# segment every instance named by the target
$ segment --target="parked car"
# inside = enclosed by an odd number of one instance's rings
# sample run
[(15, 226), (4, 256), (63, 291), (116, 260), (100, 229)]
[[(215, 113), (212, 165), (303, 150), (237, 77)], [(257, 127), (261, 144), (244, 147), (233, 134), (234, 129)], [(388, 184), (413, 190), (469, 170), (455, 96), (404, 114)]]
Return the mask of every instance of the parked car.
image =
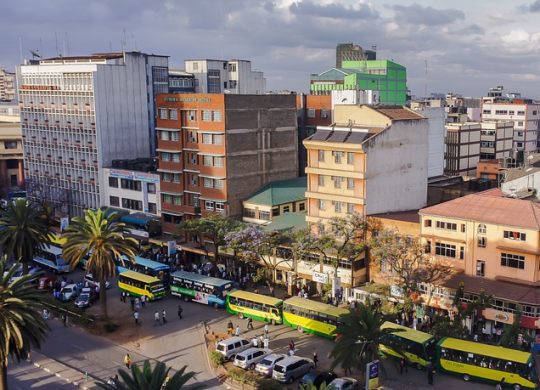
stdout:
[(80, 308), (85, 308), (90, 307), (94, 298), (95, 294), (92, 288), (82, 288), (81, 292), (77, 298), (74, 302), (75, 306), (79, 307)]
[(63, 301), (65, 302), (70, 301), (77, 297), (78, 293), (78, 289), (76, 284), (68, 284), (61, 289), (61, 296)]
[(258, 363), (257, 363), (255, 367), (255, 371), (260, 374), (271, 377), (275, 364), (279, 362), (287, 356), (283, 354), (270, 354)]
[(358, 384), (356, 379), (348, 377), (340, 377), (342, 378), (337, 378), (332, 381), (328, 386), (329, 387), (333, 386), (333, 389), (338, 390), (358, 390)]
[(337, 378), (337, 376), (334, 372), (329, 372), (313, 370), (307, 373), (300, 379), (299, 384), (300, 385), (306, 386), (310, 380), (318, 389), (323, 382), (327, 385)]
[[(88, 286), (91, 287), (99, 287), (99, 281), (95, 280), (95, 279), (92, 274), (86, 274), (85, 279), (84, 277), (83, 282), (84, 284), (88, 283)], [(105, 286), (107, 290), (108, 289), (110, 288), (110, 284), (107, 280)]]
[[(23, 274), (23, 271), (21, 266), (12, 276), (9, 280), (9, 281), (7, 282), (12, 283), (21, 278)], [(4, 272), (4, 277), (6, 277), (9, 271), (9, 268), (8, 270)]]
[(37, 288), (40, 290), (52, 290), (57, 280), (58, 279), (54, 276), (46, 276), (39, 279), (38, 282)]
[(309, 371), (314, 368), (314, 362), (310, 359), (297, 356), (289, 356), (284, 359), (276, 364), (273, 371), (272, 378), (284, 383), (291, 383), (297, 378), (301, 377)]
[(216, 347), (216, 351), (222, 354), (226, 360), (234, 360), (236, 354), (245, 350), (252, 347), (252, 343), (246, 339), (241, 337), (233, 337), (220, 341)]
[(255, 348), (250, 348), (237, 354), (236, 355), (233, 364), (238, 367), (245, 369), (249, 369), (253, 370), (258, 362), (268, 355), (272, 353), (272, 350), (263, 348), (259, 349), (254, 347)]

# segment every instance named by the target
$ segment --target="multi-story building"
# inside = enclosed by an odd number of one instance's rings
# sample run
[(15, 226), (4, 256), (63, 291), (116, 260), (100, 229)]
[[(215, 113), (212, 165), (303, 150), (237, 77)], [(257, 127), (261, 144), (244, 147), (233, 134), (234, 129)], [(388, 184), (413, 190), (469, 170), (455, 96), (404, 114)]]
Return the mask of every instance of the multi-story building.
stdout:
[(198, 60), (185, 60), (185, 70), (194, 76), (194, 85), (196, 93), (254, 94), (266, 94), (266, 81), (262, 71), (252, 70), (251, 61), (243, 60), (221, 60), (202, 59)]
[(154, 100), (155, 93), (168, 92), (168, 57), (135, 52), (98, 54), (79, 57), (63, 57), (40, 60), (37, 64), (20, 66), (17, 70), (18, 74), (23, 142), (25, 156), (25, 176), (30, 183), (29, 194), (31, 198), (33, 187), (48, 188), (46, 199), (51, 205), (66, 204), (69, 209), (61, 211), (63, 215), (71, 216), (80, 215), (85, 208), (99, 208), (103, 203), (104, 188), (102, 167), (111, 166), (113, 159), (130, 159), (142, 156), (152, 157), (155, 153)]
[(22, 139), (20, 123), (0, 123), (0, 191), (6, 191), (9, 189), (17, 189), (24, 182), (23, 167), (23, 156)]
[(487, 160), (500, 159), (510, 157), (512, 153), (512, 149), (514, 129), (514, 123), (510, 121), (481, 121), (480, 152), (480, 160)]
[(15, 73), (9, 73), (6, 69), (0, 68), (0, 101), (10, 101), (15, 100), (16, 96), (16, 77)]
[(419, 209), (425, 206), (427, 197), (428, 159), (428, 120), (416, 112), (401, 106), (342, 106), (336, 105), (334, 115), (341, 120), (330, 127), (318, 127), (316, 134), (304, 141), (308, 154), (308, 166), (306, 170), (308, 178), (308, 187), (306, 195), (308, 199), (308, 212), (307, 221), (314, 224), (321, 220), (325, 221), (335, 216), (342, 216), (348, 213), (356, 212), (367, 215), (406, 210)]
[(180, 70), (169, 70), (169, 93), (195, 93), (195, 79), (193, 74), (191, 73)]
[(182, 220), (207, 216), (211, 213), (217, 212), (231, 216), (239, 216), (242, 212), (242, 200), (269, 182), (297, 177), (298, 170), (297, 147), (296, 97), (292, 95), (191, 94), (167, 94), (158, 96), (156, 105), (158, 116), (157, 122), (159, 165), (163, 229), (170, 234)]
[(341, 68), (343, 61), (355, 61), (372, 60), (376, 60), (376, 46), (372, 46), (371, 50), (365, 50), (361, 47), (352, 43), (338, 43), (336, 49), (336, 68)]

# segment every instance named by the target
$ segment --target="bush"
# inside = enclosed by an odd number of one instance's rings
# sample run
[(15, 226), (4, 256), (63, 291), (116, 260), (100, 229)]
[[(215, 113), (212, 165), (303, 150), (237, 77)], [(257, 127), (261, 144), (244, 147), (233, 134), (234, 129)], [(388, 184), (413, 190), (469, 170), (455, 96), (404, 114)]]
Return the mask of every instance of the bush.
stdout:
[(104, 329), (107, 333), (111, 333), (117, 330), (119, 326), (119, 325), (111, 321), (107, 321), (104, 325)]
[(225, 361), (224, 356), (220, 353), (216, 351), (211, 351), (210, 354), (210, 361), (215, 365), (213, 366), (218, 366), (224, 364)]
[(283, 390), (283, 386), (279, 383), (273, 380), (267, 378), (261, 377), (249, 371), (245, 371), (241, 369), (235, 368), (228, 371), (226, 376), (230, 379), (240, 383), (240, 384), (245, 385), (251, 386), (254, 390)]

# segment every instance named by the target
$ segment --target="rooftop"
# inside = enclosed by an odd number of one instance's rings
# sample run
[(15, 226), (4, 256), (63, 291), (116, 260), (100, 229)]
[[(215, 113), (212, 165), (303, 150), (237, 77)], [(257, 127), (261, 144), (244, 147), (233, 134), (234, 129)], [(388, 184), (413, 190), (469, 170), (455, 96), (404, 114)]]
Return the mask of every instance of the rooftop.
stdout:
[(372, 217), (376, 218), (393, 220), (407, 222), (415, 223), (420, 224), (420, 219), (419, 210), (411, 210), (407, 211), (393, 212), (388, 213), (378, 214), (369, 215), (368, 217)]
[(296, 228), (299, 229), (307, 228), (308, 224), (306, 220), (306, 214), (294, 213), (289, 212), (283, 214), (276, 218), (269, 224), (261, 228), (266, 231), (286, 231), (291, 230)]
[(369, 107), (378, 112), (386, 116), (392, 120), (403, 120), (424, 119), (425, 117), (415, 111), (399, 105), (370, 105)]
[(250, 197), (244, 200), (244, 202), (272, 206), (290, 203), (306, 199), (305, 193), (307, 190), (307, 177), (299, 177), (291, 179), (270, 182), (250, 196)]
[(316, 133), (307, 138), (306, 141), (336, 142), (341, 143), (361, 144), (387, 128), (388, 127), (372, 126), (361, 126), (353, 124), (349, 126), (341, 125), (335, 125), (322, 127), (318, 125)]

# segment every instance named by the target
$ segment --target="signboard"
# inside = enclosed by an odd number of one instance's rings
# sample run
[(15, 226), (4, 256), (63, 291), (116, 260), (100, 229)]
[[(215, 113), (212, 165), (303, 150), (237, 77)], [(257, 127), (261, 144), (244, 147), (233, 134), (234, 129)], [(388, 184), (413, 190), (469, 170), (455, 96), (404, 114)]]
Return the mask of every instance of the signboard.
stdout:
[(390, 292), (392, 296), (400, 298), (403, 298), (405, 294), (403, 288), (393, 285), (390, 287)]
[(168, 256), (170, 256), (176, 253), (177, 252), (176, 241), (169, 241), (168, 243), (167, 241), (168, 251)]
[(133, 176), (134, 180), (150, 183), (154, 183), (155, 184), (159, 183), (159, 175), (149, 173), (133, 172)]
[(513, 323), (514, 319), (514, 314), (507, 312), (502, 312), (492, 308), (485, 308), (482, 313), (485, 319), (491, 320), (508, 324)]
[(133, 177), (132, 172), (128, 171), (119, 170), (111, 169), (110, 172), (110, 176), (115, 177), (131, 180), (133, 179)]
[(312, 276), (312, 280), (315, 282), (326, 284), (328, 283), (328, 275), (324, 273), (317, 272), (313, 272)]
[(67, 226), (69, 226), (69, 218), (67, 217), (63, 217), (60, 222), (61, 224), (61, 231), (64, 231)]
[(134, 236), (145, 238), (149, 238), (149, 234), (147, 231), (134, 229), (125, 229), (127, 233), (128, 233)]
[(334, 293), (334, 297), (340, 293), (341, 289), (341, 279), (338, 277), (337, 277), (332, 280), (332, 285)]
[(379, 366), (380, 364), (378, 360), (376, 360), (366, 365), (366, 384), (365, 389), (367, 390), (371, 390), (377, 388), (379, 385)]

